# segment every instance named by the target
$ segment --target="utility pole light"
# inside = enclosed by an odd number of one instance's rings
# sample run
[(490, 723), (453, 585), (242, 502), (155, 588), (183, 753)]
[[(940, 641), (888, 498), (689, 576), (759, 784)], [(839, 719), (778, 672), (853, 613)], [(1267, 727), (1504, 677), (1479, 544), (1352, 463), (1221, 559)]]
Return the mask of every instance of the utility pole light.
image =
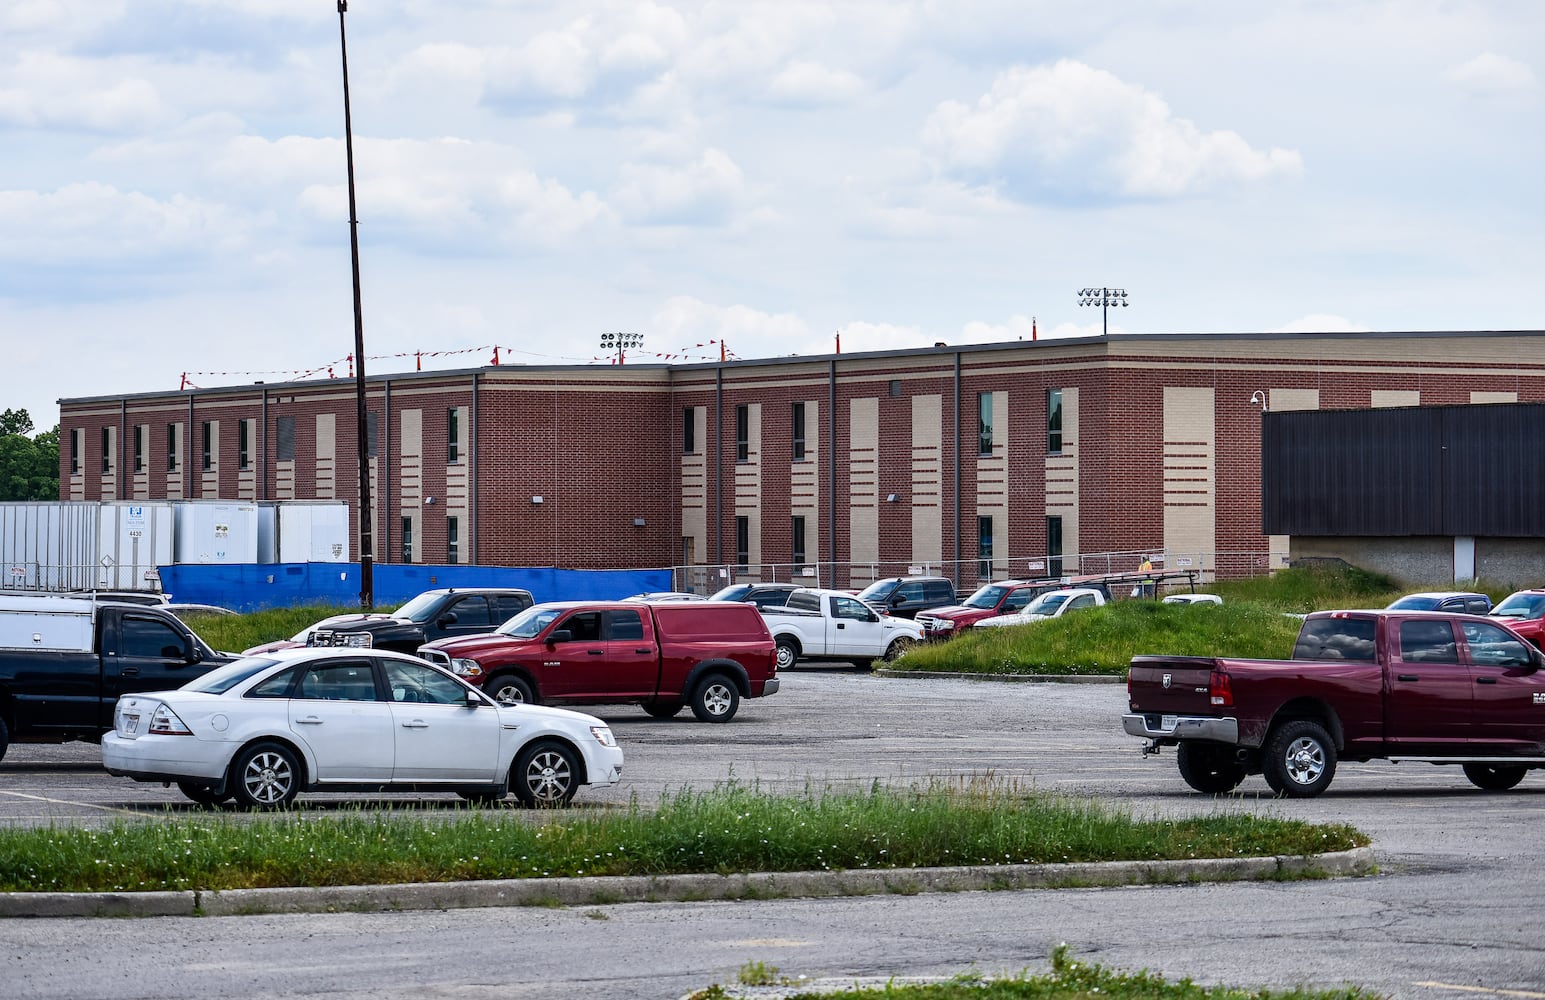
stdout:
[(1108, 308), (1112, 306), (1127, 307), (1127, 293), (1124, 289), (1106, 288), (1086, 288), (1079, 291), (1079, 306), (1100, 306), (1102, 310), (1102, 335), (1108, 335)]
[(350, 107), (344, 18), (348, 0), (337, 0), (340, 25), (340, 49), (342, 57), (343, 95), (345, 126), (348, 200), (353, 287), (355, 379), (357, 404), (359, 487), (359, 544), (361, 572), (360, 606), (367, 611), (373, 607), (373, 516), (370, 492), (368, 419), (367, 414), (359, 253)]
[(601, 333), (600, 338), (600, 348), (609, 353), (616, 351), (616, 364), (625, 364), (625, 349), (642, 347), (644, 335), (640, 333), (618, 333)]

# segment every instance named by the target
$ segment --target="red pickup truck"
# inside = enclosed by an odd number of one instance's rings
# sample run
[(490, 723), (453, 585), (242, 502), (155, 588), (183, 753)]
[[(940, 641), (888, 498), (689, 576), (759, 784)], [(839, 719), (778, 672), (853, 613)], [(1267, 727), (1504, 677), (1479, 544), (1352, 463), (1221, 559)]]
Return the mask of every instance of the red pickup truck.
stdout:
[(593, 704), (638, 703), (655, 718), (670, 718), (688, 704), (700, 721), (727, 722), (735, 715), (741, 699), (765, 697), (778, 691), (773, 637), (755, 604), (699, 601), (565, 602), (538, 604), (522, 612), (490, 634), (439, 640), (420, 647), (417, 655), (453, 671), (502, 702)]
[(1124, 732), (1149, 739), (1145, 754), (1175, 745), (1180, 775), (1192, 788), (1205, 793), (1229, 792), (1251, 774), (1262, 774), (1276, 794), (1292, 797), (1318, 796), (1332, 781), (1338, 762), (1380, 759), (1462, 765), (1468, 780), (1484, 790), (1506, 790), (1521, 782), (1527, 770), (1545, 766), (1545, 654), (1505, 626), (1477, 615), (1383, 611), (1321, 611), (1306, 616), (1290, 661), (1135, 656), (1128, 672), (1129, 713), (1123, 717)]

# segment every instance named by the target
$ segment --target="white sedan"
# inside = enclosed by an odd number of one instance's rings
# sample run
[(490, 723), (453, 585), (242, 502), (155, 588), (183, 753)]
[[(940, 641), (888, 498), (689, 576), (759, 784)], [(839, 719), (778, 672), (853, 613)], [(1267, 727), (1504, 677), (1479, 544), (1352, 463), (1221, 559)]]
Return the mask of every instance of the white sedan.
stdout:
[(1091, 588), (1072, 588), (1049, 591), (1038, 596), (1019, 613), (986, 618), (975, 623), (976, 628), (992, 628), (1027, 624), (1062, 616), (1068, 612), (1106, 605), (1107, 601), (1102, 591)]
[(211, 806), (230, 799), (245, 808), (276, 809), (289, 805), (299, 791), (452, 791), (471, 801), (495, 802), (512, 792), (526, 805), (553, 806), (568, 803), (580, 785), (611, 785), (620, 780), (623, 755), (607, 725), (593, 716), (551, 707), (500, 704), (452, 674), (413, 657), (379, 649), (296, 648), (243, 658), (205, 674), (177, 690), (124, 695), (116, 703), (113, 730), (101, 737), (103, 763), (110, 774), (151, 782), (174, 783), (192, 800)]

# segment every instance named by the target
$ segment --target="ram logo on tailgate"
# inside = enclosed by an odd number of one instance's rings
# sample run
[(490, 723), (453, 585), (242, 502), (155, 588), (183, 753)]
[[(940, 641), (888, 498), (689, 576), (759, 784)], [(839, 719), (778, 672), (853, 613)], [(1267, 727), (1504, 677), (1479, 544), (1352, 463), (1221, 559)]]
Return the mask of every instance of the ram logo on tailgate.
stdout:
[(1170, 689), (1172, 685), (1172, 676), (1169, 672), (1162, 675), (1162, 685), (1164, 689)]

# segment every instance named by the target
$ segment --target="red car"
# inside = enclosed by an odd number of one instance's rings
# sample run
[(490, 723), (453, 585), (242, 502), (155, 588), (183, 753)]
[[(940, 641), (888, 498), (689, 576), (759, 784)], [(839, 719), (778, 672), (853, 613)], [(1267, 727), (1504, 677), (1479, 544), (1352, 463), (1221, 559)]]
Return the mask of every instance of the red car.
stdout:
[(652, 717), (670, 718), (688, 704), (699, 721), (727, 722), (734, 716), (741, 699), (765, 697), (778, 691), (774, 641), (761, 612), (753, 604), (697, 600), (667, 601), (562, 602), (539, 604), (517, 615), (491, 634), (445, 639), (422, 646), (418, 655), (459, 675), (502, 702), (544, 704), (641, 704)]
[(1542, 634), (1545, 630), (1545, 589), (1529, 589), (1513, 593), (1493, 608), (1489, 616), (1502, 622), (1537, 646), (1542, 646)]

